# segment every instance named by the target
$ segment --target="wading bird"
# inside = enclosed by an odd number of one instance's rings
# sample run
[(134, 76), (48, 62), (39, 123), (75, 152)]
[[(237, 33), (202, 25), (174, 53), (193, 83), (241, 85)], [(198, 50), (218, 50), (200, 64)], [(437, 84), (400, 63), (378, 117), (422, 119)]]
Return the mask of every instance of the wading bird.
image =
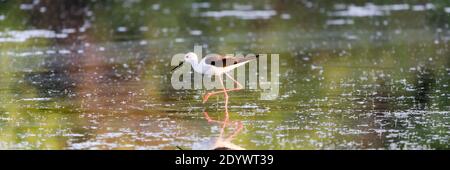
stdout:
[[(210, 96), (222, 93), (224, 94), (225, 112), (225, 117), (220, 135), (222, 138), (225, 126), (226, 127), (229, 119), (228, 106), (228, 94), (227, 92), (240, 90), (243, 89), (243, 86), (231, 76), (227, 73), (236, 68), (244, 65), (249, 62), (257, 59), (260, 55), (245, 57), (241, 57), (219, 56), (218, 55), (212, 56), (208, 56), (199, 61), (198, 60), (198, 56), (192, 52), (188, 52), (184, 57), (184, 61), (171, 70), (173, 71), (178, 68), (182, 66), (185, 61), (191, 64), (192, 68), (198, 73), (210, 76), (216, 75), (218, 77), (222, 87), (222, 90), (208, 93), (203, 97), (203, 103), (207, 102), (207, 101)], [(223, 75), (224, 75), (231, 79), (239, 87), (226, 90), (223, 79)], [(229, 137), (230, 141), (242, 128), (242, 124), (239, 124), (235, 133)], [(212, 122), (207, 113), (205, 111), (205, 116), (208, 121)]]

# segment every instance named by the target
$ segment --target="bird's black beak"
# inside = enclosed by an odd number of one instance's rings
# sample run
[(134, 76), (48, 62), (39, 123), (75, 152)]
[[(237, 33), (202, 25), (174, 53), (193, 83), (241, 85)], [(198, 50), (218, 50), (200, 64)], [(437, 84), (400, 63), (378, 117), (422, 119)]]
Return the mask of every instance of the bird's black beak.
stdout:
[(182, 66), (184, 62), (181, 62), (178, 66), (174, 67), (171, 71), (173, 71), (177, 69)]

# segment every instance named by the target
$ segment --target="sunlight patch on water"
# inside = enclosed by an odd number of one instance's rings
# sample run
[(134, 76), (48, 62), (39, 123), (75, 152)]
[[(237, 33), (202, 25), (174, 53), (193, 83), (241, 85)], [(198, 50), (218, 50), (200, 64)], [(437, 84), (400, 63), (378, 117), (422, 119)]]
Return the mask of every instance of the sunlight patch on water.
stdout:
[(450, 7), (446, 7), (445, 10), (446, 13), (450, 13)]
[(0, 43), (5, 42), (24, 42), (32, 38), (46, 38), (50, 39), (52, 38), (56, 38), (60, 39), (67, 38), (70, 33), (74, 33), (72, 29), (67, 29), (65, 30), (61, 33), (57, 33), (52, 30), (48, 30), (36, 29), (34, 30), (26, 30), (22, 31), (14, 30), (2, 32), (0, 32)]
[(210, 11), (202, 13), (201, 16), (206, 17), (222, 18), (225, 17), (236, 17), (240, 19), (247, 20), (265, 19), (269, 19), (277, 14), (275, 10), (250, 10), (246, 11), (236, 10), (224, 10), (222, 11)]
[[(414, 11), (415, 11), (433, 10), (437, 8), (433, 4), (429, 3), (424, 5), (412, 5), (412, 7), (408, 4), (396, 4), (382, 5), (378, 5), (371, 3), (367, 3), (363, 6), (359, 6), (355, 5), (352, 4), (347, 6), (346, 4), (338, 4), (334, 6), (335, 10), (338, 10), (329, 14), (332, 16), (349, 17), (365, 17), (380, 16), (389, 15), (391, 12), (396, 11), (404, 11), (412, 9)], [(445, 8), (445, 11), (447, 11), (447, 8)]]
[(20, 100), (24, 101), (49, 101), (52, 99), (50, 98), (25, 98)]
[(191, 6), (193, 9), (206, 8), (210, 8), (210, 3), (208, 2), (197, 2), (199, 3), (195, 2), (191, 4)]
[(364, 6), (359, 6), (351, 5), (345, 10), (333, 12), (331, 15), (335, 16), (339, 16), (358, 17), (377, 16), (381, 16), (385, 14), (380, 8), (372, 4), (367, 4)]
[(328, 25), (349, 25), (354, 24), (354, 21), (351, 19), (335, 19), (331, 20), (327, 20), (326, 23)]

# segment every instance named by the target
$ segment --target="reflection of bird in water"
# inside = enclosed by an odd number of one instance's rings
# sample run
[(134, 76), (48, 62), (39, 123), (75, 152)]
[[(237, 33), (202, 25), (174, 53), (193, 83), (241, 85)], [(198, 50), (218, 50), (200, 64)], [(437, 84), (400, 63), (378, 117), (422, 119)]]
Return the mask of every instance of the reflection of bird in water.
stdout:
[[(228, 72), (240, 66), (242, 66), (249, 62), (258, 59), (259, 55), (247, 57), (240, 57), (218, 56), (209, 56), (204, 58), (200, 61), (198, 61), (198, 56), (194, 53), (190, 52), (185, 55), (184, 61), (190, 63), (195, 71), (202, 74), (209, 75), (214, 75), (218, 76), (223, 90), (207, 93), (203, 98), (203, 104), (207, 101), (210, 96), (222, 93), (224, 94), (225, 110), (225, 120), (220, 124), (223, 124), (219, 138), (223, 137), (224, 130), (228, 123), (229, 118), (228, 107), (228, 94), (227, 92), (240, 90), (244, 87), (231, 76), (226, 72)], [(230, 89), (226, 89), (223, 80), (222, 75), (224, 75), (231, 79), (239, 87)], [(242, 128), (242, 124), (239, 125), (236, 132), (225, 140), (226, 141), (231, 140)], [(184, 63), (182, 62), (172, 70), (172, 71), (180, 67)], [(210, 122), (212, 121), (209, 117), (205, 111), (205, 116)]]
[(234, 144), (229, 141), (220, 140), (220, 138), (217, 139), (219, 140), (216, 140), (212, 148), (214, 150), (245, 150), (245, 149), (239, 146)]
[[(222, 135), (216, 138), (211, 138), (210, 140), (197, 143), (194, 143), (192, 149), (197, 150), (243, 150), (245, 149), (231, 142), (238, 133), (242, 130), (243, 126), (241, 122), (239, 121), (232, 122), (230, 123), (234, 123), (235, 127), (233, 133), (227, 137), (223, 137)], [(206, 119), (207, 119), (209, 123), (217, 123), (221, 125), (223, 125), (225, 122), (214, 120), (212, 120), (209, 116), (207, 112), (204, 112), (204, 115)]]
[(236, 128), (235, 126), (235, 131), (229, 136), (224, 138), (223, 136), (224, 126), (225, 128), (225, 123), (230, 123), (228, 122), (223, 122), (215, 120), (212, 120), (209, 116), (207, 112), (204, 112), (205, 118), (209, 121), (207, 122), (214, 123), (223, 124), (221, 132), (221, 134), (214, 143), (212, 147), (211, 148), (215, 150), (244, 150), (244, 149), (230, 142), (234, 139), (234, 138), (243, 128), (243, 126), (241, 122), (240, 121), (236, 122), (235, 121)]
[(220, 138), (211, 138), (208, 140), (194, 143), (192, 147), (193, 150), (245, 150), (245, 148), (243, 148), (235, 144), (230, 141), (226, 141)]

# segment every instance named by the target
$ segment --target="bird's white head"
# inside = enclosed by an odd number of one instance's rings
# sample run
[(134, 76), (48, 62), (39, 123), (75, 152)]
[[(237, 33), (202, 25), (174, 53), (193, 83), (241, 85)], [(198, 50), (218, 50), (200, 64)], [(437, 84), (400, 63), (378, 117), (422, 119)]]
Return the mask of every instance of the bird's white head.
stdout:
[(199, 69), (197, 68), (198, 64), (198, 58), (196, 54), (192, 52), (187, 53), (184, 57), (184, 62), (182, 62), (178, 65), (172, 69), (172, 71), (176, 70), (176, 69), (181, 67), (185, 61), (186, 62), (187, 62), (191, 64), (194, 68), (195, 69)]
[(191, 52), (190, 52), (186, 54), (184, 60), (187, 62), (192, 63), (190, 64), (198, 62), (198, 57), (195, 53)]

